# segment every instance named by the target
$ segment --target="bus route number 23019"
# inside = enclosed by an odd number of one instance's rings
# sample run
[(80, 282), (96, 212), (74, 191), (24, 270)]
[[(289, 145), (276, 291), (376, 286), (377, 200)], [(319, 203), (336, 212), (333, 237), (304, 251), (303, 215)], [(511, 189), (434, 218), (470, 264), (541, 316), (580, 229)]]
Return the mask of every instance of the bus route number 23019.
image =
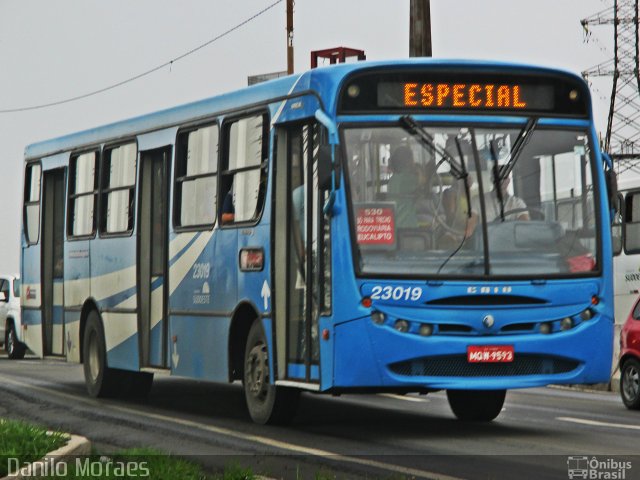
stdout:
[(209, 278), (211, 266), (210, 263), (195, 263), (193, 266), (193, 270), (192, 279), (205, 279)]
[(377, 285), (372, 287), (372, 292), (370, 298), (373, 300), (392, 300), (418, 301), (421, 297), (424, 290), (420, 287), (383, 286)]

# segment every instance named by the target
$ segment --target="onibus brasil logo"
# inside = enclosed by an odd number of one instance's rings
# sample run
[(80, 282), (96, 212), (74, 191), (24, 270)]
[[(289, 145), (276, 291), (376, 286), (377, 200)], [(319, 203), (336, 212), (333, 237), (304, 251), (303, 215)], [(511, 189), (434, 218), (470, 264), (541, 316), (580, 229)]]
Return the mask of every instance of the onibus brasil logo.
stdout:
[(604, 459), (599, 459), (595, 456), (591, 457), (585, 456), (568, 456), (567, 463), (568, 475), (569, 479), (579, 478), (584, 479), (611, 480), (626, 480), (627, 470), (632, 469), (632, 462), (619, 460), (611, 458)]

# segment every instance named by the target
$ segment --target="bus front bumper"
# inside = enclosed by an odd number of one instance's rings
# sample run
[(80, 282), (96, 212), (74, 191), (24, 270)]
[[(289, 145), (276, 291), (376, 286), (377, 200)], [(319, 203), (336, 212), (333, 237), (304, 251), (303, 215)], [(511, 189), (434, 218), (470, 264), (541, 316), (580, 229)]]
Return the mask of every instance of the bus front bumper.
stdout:
[[(367, 317), (335, 326), (332, 385), (323, 382), (324, 387), (344, 389), (357, 388), (407, 389), (413, 387), (417, 389), (510, 389), (536, 387), (552, 384), (585, 384), (606, 383), (610, 380), (613, 345), (613, 320), (602, 315), (571, 330), (546, 334), (536, 333), (530, 334), (467, 336), (459, 335), (437, 335), (425, 337), (412, 333), (402, 333), (388, 327), (376, 325)], [(513, 347), (512, 361), (498, 362), (470, 362), (467, 355), (469, 347), (489, 347), (494, 346)]]

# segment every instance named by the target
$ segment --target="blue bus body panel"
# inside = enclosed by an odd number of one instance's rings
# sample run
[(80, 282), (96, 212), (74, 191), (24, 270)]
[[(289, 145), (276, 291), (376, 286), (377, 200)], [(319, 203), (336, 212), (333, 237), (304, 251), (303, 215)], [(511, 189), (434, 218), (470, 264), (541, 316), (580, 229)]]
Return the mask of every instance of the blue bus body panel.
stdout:
[[(171, 335), (176, 336), (178, 340), (173, 348), (169, 352), (172, 363), (172, 374), (199, 379), (204, 379), (214, 381), (228, 381), (229, 371), (227, 349), (228, 349), (230, 320), (229, 316), (201, 316), (171, 315)], [(173, 354), (177, 355), (174, 360)]]
[[(110, 367), (126, 370), (138, 370), (140, 365), (140, 361), (139, 338), (138, 334), (134, 334), (125, 339), (123, 342), (119, 343), (114, 347), (108, 350), (107, 355), (107, 360)], [(110, 322), (105, 322), (105, 329), (116, 327)]]
[[(135, 235), (125, 237), (96, 239), (91, 241), (91, 253), (90, 274), (85, 277), (91, 280), (91, 295), (98, 304), (101, 309), (128, 309), (137, 307), (137, 276), (136, 259), (137, 243)], [(116, 278), (118, 283), (113, 284)], [(76, 242), (70, 242), (73, 246)]]

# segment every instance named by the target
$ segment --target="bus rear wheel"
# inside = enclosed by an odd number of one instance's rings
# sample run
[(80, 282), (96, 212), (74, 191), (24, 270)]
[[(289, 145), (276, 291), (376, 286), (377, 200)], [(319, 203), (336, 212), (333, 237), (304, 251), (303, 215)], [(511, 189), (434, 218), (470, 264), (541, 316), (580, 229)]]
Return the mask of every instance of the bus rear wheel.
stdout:
[(502, 409), (506, 395), (506, 390), (447, 390), (447, 397), (451, 408), (456, 417), (460, 420), (469, 421), (488, 422), (493, 420), (498, 416)]
[(277, 387), (271, 382), (269, 370), (269, 355), (267, 343), (263, 328), (259, 320), (255, 320), (249, 332), (245, 350), (243, 380), (245, 397), (248, 410), (253, 422), (260, 424), (282, 424), (290, 422), (295, 414), (299, 400), (299, 390), (282, 387)]
[(95, 310), (89, 313), (85, 329), (83, 343), (83, 352), (84, 360), (83, 365), (86, 387), (90, 396), (95, 397), (113, 397), (117, 395), (119, 387), (121, 383), (121, 372), (107, 367), (106, 344), (103, 328), (99, 314)]

